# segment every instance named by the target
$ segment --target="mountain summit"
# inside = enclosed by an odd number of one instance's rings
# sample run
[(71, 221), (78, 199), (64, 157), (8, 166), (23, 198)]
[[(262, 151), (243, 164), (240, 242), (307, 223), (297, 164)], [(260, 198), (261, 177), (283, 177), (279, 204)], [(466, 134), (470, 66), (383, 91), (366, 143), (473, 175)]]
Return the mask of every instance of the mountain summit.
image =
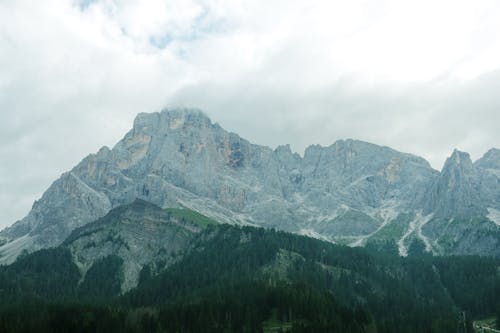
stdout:
[(34, 205), (26, 217), (0, 232), (0, 238), (4, 244), (0, 249), (0, 262), (12, 262), (24, 249), (29, 251), (60, 244), (72, 231), (106, 215), (112, 208), (141, 199), (162, 207), (184, 207), (201, 213), (220, 222), (271, 227), (353, 246), (391, 241), (398, 244), (402, 255), (413, 241), (424, 242), (428, 251), (443, 254), (473, 253), (500, 256), (500, 222), (497, 214), (500, 210), (500, 169), (498, 149), (492, 149), (474, 164), (467, 153), (454, 151), (441, 172), (434, 170), (423, 158), (384, 147), (356, 140), (340, 140), (327, 147), (312, 145), (305, 150), (304, 157), (292, 152), (289, 146), (281, 146), (273, 150), (268, 147), (253, 144), (215, 124), (201, 111), (193, 109), (175, 109), (152, 113), (141, 113), (135, 119), (133, 128), (111, 149), (105, 147), (83, 159), (79, 164), (56, 180)]
[(467, 217), (484, 216), (486, 213), (486, 208), (481, 204), (480, 193), (477, 182), (479, 170), (475, 169), (468, 153), (462, 152), (455, 149), (452, 154), (446, 161), (440, 175), (437, 179), (430, 192), (427, 201), (428, 212), (433, 212), (437, 215), (450, 218), (455, 217)]

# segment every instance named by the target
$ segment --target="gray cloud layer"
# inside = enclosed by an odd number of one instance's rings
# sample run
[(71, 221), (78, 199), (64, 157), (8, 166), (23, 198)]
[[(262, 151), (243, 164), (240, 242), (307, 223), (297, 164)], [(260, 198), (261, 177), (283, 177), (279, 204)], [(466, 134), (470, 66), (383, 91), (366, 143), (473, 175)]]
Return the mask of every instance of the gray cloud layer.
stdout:
[(500, 37), (500, 6), (494, 1), (459, 2), (405, 1), (380, 0), (376, 2), (352, 1), (275, 1), (271, 2), (210, 0), (202, 1), (79, 1), (49, 0), (42, 2), (6, 0), (0, 5), (0, 227), (7, 226), (27, 213), (33, 201), (41, 195), (54, 179), (103, 145), (113, 146), (131, 126), (135, 113), (156, 111), (165, 106), (192, 106), (200, 108), (224, 127), (256, 143), (272, 146), (289, 143), (300, 153), (310, 144), (328, 145), (341, 138), (356, 138), (424, 156), (438, 169), (454, 147), (470, 152), (475, 159), (500, 142)]

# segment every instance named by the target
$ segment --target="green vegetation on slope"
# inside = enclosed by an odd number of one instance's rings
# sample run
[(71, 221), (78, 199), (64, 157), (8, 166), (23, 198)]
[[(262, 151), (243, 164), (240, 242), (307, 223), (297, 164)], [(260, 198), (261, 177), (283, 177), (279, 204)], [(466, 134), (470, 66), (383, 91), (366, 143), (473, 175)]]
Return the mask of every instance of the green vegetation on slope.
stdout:
[(78, 285), (78, 291), (80, 299), (89, 299), (91, 300), (102, 299), (106, 300), (121, 293), (121, 284), (123, 280), (123, 273), (122, 269), (123, 263), (123, 259), (117, 256), (111, 255), (98, 260), (91, 266), (87, 272), (83, 281)]
[(209, 218), (208, 217), (197, 212), (186, 208), (168, 208), (164, 210), (171, 214), (175, 217), (179, 219), (191, 222), (200, 227), (205, 228), (210, 225), (215, 225), (219, 224), (214, 220)]
[(60, 248), (44, 249), (27, 255), (23, 255), (15, 262), (9, 266), (0, 266), (0, 305), (5, 306), (9, 304), (23, 302), (27, 299), (33, 299), (54, 300), (61, 301), (74, 299), (76, 295), (76, 286), (80, 278), (80, 273), (77, 267), (72, 260), (70, 250), (61, 247)]

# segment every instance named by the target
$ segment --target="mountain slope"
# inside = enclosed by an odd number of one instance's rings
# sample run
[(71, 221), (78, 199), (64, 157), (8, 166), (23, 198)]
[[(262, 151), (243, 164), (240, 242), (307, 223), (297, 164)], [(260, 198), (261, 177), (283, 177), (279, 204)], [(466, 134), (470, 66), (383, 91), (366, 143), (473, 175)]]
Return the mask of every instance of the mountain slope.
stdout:
[[(50, 299), (94, 295), (101, 297), (115, 296), (136, 287), (146, 266), (150, 275), (154, 275), (182, 259), (190, 250), (202, 231), (208, 227), (215, 227), (218, 223), (198, 213), (185, 209), (165, 210), (142, 200), (135, 200), (133, 203), (116, 207), (103, 217), (75, 230), (71, 234), (59, 247), (37, 251), (32, 254), (25, 253), (13, 264), (5, 267), (4, 273), (16, 272), (17, 277), (0, 279), (0, 291), (13, 290), (10, 286), (20, 281), (22, 288), (28, 295), (32, 292), (40, 297)], [(32, 283), (22, 283), (26, 279), (33, 279)], [(64, 291), (58, 291), (60, 287)]]
[[(209, 223), (217, 223), (192, 211), (179, 209), (174, 212), (162, 209), (150, 203), (141, 200), (137, 200), (132, 203), (113, 209), (105, 216), (72, 232), (70, 236), (63, 242), (63, 246), (70, 249), (74, 261), (84, 275), (98, 260), (112, 256), (116, 256), (123, 262), (124, 280), (121, 284), (121, 290), (128, 290), (138, 284), (139, 274), (144, 265), (149, 265), (153, 272), (160, 270), (177, 261), (188, 248), (199, 232)], [(201, 220), (205, 224), (200, 224)]]
[[(273, 150), (267, 147), (255, 145), (223, 129), (197, 110), (166, 110), (159, 113), (138, 114), (131, 131), (112, 149), (105, 147), (83, 159), (78, 165), (51, 185), (25, 218), (0, 233), (0, 238), (5, 244), (0, 249), (0, 262), (11, 263), (23, 249), (31, 250), (60, 244), (73, 230), (103, 216), (112, 208), (141, 198), (162, 207), (186, 207), (222, 222), (264, 226), (312, 236), (331, 241), (358, 246), (388, 234), (400, 245), (400, 253), (405, 254), (412, 241), (417, 239), (425, 242), (427, 250), (442, 254), (462, 253), (456, 249), (466, 248), (474, 253), (489, 255), (500, 255), (499, 225), (500, 199), (498, 151), (493, 149), (474, 165), (467, 156), (455, 151), (441, 173), (435, 170), (422, 158), (365, 142), (353, 140), (340, 140), (328, 147), (314, 145), (307, 148), (303, 157), (291, 151), (289, 146), (281, 146)], [(440, 233), (454, 217), (459, 230), (469, 229), (470, 224), (477, 232), (478, 241), (489, 236), (488, 246), (475, 248), (471, 239), (456, 239), (440, 242)], [(483, 219), (483, 224), (470, 223), (471, 219)], [(436, 225), (430, 230), (424, 226), (430, 221)], [(463, 247), (460, 242), (470, 244)]]
[[(458, 312), (467, 310), (468, 318), (489, 315), (499, 305), (497, 295), (500, 290), (499, 259), (472, 257), (434, 258), (417, 251), (410, 251), (410, 258), (399, 258), (395, 246), (388, 255), (370, 249), (351, 248), (292, 234), (259, 228), (211, 224), (191, 239), (189, 248), (163, 269), (155, 269), (156, 261), (164, 256), (159, 253), (142, 262), (139, 285), (124, 293), (119, 286), (130, 272), (119, 249), (124, 241), (114, 238), (115, 252), (97, 259), (85, 273), (76, 264), (79, 253), (86, 249), (73, 247), (75, 243), (114, 224), (125, 229), (134, 216), (145, 216), (146, 224), (158, 225), (150, 218), (166, 212), (142, 201), (114, 209), (106, 218), (77, 231), (58, 248), (39, 251), (22, 257), (12, 265), (0, 267), (0, 293), (4, 301), (0, 307), (0, 330), (7, 332), (21, 331), (22, 325), (31, 325), (39, 331), (54, 331), (54, 324), (62, 331), (100, 331), (91, 327), (99, 327), (101, 331), (200, 332), (258, 332), (271, 326), (288, 328), (295, 332), (423, 332), (456, 332)], [(166, 228), (153, 230), (160, 238), (168, 237), (172, 230)], [(110, 245), (96, 242), (95, 247), (105, 249)], [(162, 219), (162, 224), (173, 224), (177, 222)], [(30, 304), (37, 304), (31, 311)]]

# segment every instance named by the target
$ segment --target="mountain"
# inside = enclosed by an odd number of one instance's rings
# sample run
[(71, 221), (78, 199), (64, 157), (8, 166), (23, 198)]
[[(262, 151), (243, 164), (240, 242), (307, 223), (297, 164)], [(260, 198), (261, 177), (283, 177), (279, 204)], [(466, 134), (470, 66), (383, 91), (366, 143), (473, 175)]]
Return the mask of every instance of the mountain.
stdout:
[(441, 172), (436, 171), (422, 158), (377, 145), (355, 140), (340, 140), (327, 147), (312, 145), (306, 149), (303, 157), (291, 151), (289, 145), (273, 149), (253, 144), (233, 133), (226, 131), (198, 110), (176, 109), (153, 113), (141, 113), (136, 118), (132, 129), (111, 149), (105, 147), (83, 159), (79, 164), (56, 180), (34, 205), (26, 217), (0, 232), (0, 262), (11, 263), (24, 249), (29, 251), (58, 245), (75, 230), (106, 215), (112, 208), (133, 202), (138, 197), (161, 207), (184, 208), (198, 212), (224, 223), (270, 227), (352, 246), (361, 246), (371, 243), (380, 245), (389, 240), (398, 244), (400, 254), (405, 255), (413, 242), (423, 242), (427, 251), (437, 254), (475, 254), (500, 256), (500, 178), (499, 149), (492, 149), (474, 164), (466, 153), (454, 151)]
[[(104, 216), (93, 222), (76, 229), (57, 247), (36, 251), (31, 254), (24, 253), (11, 265), (5, 266), (4, 274), (14, 270), (16, 277), (0, 277), (0, 294), (4, 292), (13, 297), (18, 297), (17, 289), (24, 290), (29, 294), (29, 290), (34, 288), (33, 292), (42, 298), (69, 297), (85, 298), (91, 295), (102, 297), (116, 296), (137, 286), (147, 267), (147, 275), (153, 276), (180, 261), (193, 249), (194, 244), (201, 244), (200, 238), (203, 231), (219, 224), (215, 221), (188, 209), (164, 209), (145, 201), (138, 199), (131, 203), (114, 208)], [(33, 283), (23, 284), (24, 278), (33, 279)], [(20, 288), (12, 288), (11, 284), (21, 283)], [(64, 286), (59, 286), (58, 279), (65, 280)], [(107, 291), (105, 286), (110, 286)]]
[[(278, 332), (279, 328), (291, 332), (455, 332), (465, 311), (470, 331), (471, 318), (491, 315), (500, 304), (497, 296), (500, 289), (500, 258), (462, 257), (433, 257), (411, 245), (408, 258), (399, 258), (395, 244), (389, 245), (384, 253), (370, 248), (353, 248), (272, 229), (219, 224), (193, 211), (161, 208), (141, 200), (114, 208), (102, 218), (75, 230), (60, 246), (23, 255), (11, 265), (0, 267), (0, 331), (5, 332), (237, 332)], [(139, 276), (135, 267), (140, 267)]]
[(133, 203), (115, 208), (103, 217), (92, 223), (88, 224), (73, 231), (63, 243), (71, 252), (75, 263), (83, 275), (90, 269), (95, 262), (110, 256), (117, 256), (123, 262), (124, 280), (121, 286), (120, 290), (128, 290), (137, 285), (141, 269), (147, 264), (153, 273), (177, 261), (188, 248), (199, 232), (208, 224), (217, 224), (216, 222), (186, 209), (164, 210), (150, 203), (137, 199)]
[(461, 152), (455, 149), (453, 154), (447, 159), (439, 178), (435, 182), (429, 190), (426, 203), (426, 213), (433, 213), (437, 216), (446, 218), (459, 217), (471, 217), (484, 216), (487, 212), (481, 201), (477, 180), (479, 171), (475, 169), (468, 153)]

